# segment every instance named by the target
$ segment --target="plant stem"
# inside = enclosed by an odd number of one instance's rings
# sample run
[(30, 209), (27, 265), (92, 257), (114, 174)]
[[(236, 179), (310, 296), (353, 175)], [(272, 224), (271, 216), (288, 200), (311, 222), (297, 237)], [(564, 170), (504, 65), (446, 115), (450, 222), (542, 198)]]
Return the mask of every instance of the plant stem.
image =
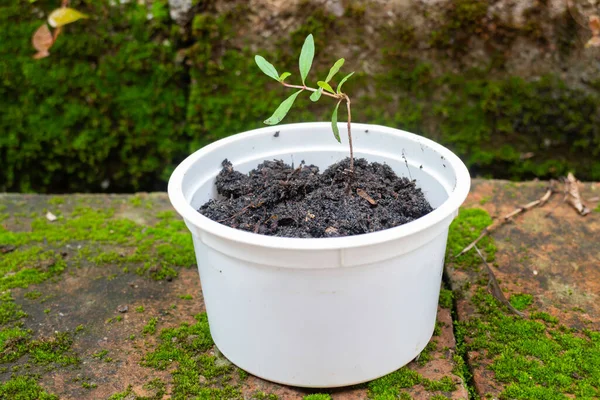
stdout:
[[(354, 164), (353, 145), (351, 131), (351, 102), (349, 97), (345, 93), (341, 93), (333, 94), (323, 90), (320, 92), (324, 95), (337, 99), (340, 101), (345, 100), (346, 103), (348, 116), (347, 121), (348, 138), (349, 142), (350, 158), (350, 172), (351, 176), (348, 184), (348, 188), (350, 188), (350, 184), (353, 176), (354, 176)], [(282, 85), (289, 88), (293, 88), (306, 90), (314, 92), (318, 91), (318, 89), (313, 88), (302, 85), (294, 85), (281, 82)]]
[(347, 110), (348, 114), (347, 123), (348, 135), (350, 154), (350, 162), (351, 180), (354, 174), (354, 164), (353, 147), (351, 131), (351, 103), (350, 99), (347, 95), (343, 94), (344, 98), (346, 101)]
[[(302, 89), (314, 92), (318, 91), (318, 89), (313, 88), (305, 86), (288, 84), (284, 82), (281, 82), (283, 86), (287, 87), (292, 88)], [(324, 90), (322, 90), (322, 94), (330, 97), (338, 99), (342, 97), (341, 95), (332, 94)]]
[[(61, 33), (62, 31), (62, 27), (57, 27), (54, 32), (52, 36), (53, 36), (53, 44), (55, 43), (58, 37)], [(61, 8), (65, 8), (68, 7), (69, 3), (69, 0), (62, 0), (61, 4)]]

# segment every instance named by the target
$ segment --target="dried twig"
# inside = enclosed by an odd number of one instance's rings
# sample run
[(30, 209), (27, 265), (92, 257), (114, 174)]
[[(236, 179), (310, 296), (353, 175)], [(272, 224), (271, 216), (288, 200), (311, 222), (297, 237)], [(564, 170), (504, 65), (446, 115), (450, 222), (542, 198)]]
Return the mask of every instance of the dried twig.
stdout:
[(525, 314), (513, 307), (509, 301), (507, 300), (502, 291), (497, 280), (493, 271), (487, 262), (485, 258), (479, 249), (476, 245), (473, 246), (483, 262), (489, 277), (488, 288), (492, 287), (491, 288), (491, 293), (495, 298), (506, 306), (507, 306), (510, 311), (521, 317), (525, 317)]
[(257, 208), (263, 205), (264, 201), (260, 199), (259, 199), (257, 203), (257, 204), (252, 203), (244, 207), (238, 212), (231, 216), (222, 220), (217, 221), (217, 222), (222, 223), (229, 220), (233, 219), (241, 215), (251, 208)]
[(572, 173), (569, 173), (565, 181), (565, 191), (567, 194), (567, 203), (568, 203), (579, 212), (580, 215), (584, 216), (590, 213), (590, 209), (583, 204), (581, 198), (578, 187), (578, 183), (576, 179)]
[(525, 212), (537, 206), (542, 206), (550, 199), (551, 195), (555, 192), (553, 188), (552, 181), (550, 185), (545, 194), (539, 199), (531, 202), (527, 204), (516, 209), (502, 218), (495, 221), (490, 225), (482, 230), (481, 234), (474, 241), (464, 248), (461, 252), (457, 254), (454, 258), (457, 258), (469, 251), (482, 239), (498, 228), (500, 226), (511, 220), (517, 215)]
[(300, 163), (300, 165), (289, 174), (286, 179), (285, 183), (288, 183), (290, 179), (291, 179), (293, 175), (300, 171), (301, 171), (305, 164), (305, 162), (303, 159)]
[(546, 218), (550, 216), (556, 209), (559, 205), (565, 202), (566, 202), (568, 194), (565, 190), (564, 192), (564, 196), (561, 202), (556, 203), (544, 216)]
[(370, 203), (370, 204), (374, 206), (378, 204), (377, 203), (367, 192), (362, 189), (358, 188), (356, 191), (359, 196)]

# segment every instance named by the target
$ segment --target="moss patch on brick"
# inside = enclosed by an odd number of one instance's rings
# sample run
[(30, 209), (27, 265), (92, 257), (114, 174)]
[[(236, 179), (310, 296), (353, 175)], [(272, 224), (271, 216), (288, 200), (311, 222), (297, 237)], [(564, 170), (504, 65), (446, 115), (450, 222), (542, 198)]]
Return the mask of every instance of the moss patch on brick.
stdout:
[(217, 399), (224, 399), (241, 398), (241, 393), (238, 387), (231, 383), (232, 375), (236, 368), (228, 362), (219, 362), (216, 356), (209, 354), (209, 351), (214, 345), (210, 332), (206, 313), (195, 315), (196, 322), (192, 324), (184, 323), (177, 327), (164, 329), (160, 332), (159, 339), (160, 343), (157, 348), (146, 355), (143, 364), (148, 367), (156, 368), (161, 370), (175, 368), (172, 373), (173, 381), (172, 395), (176, 398), (186, 398), (193, 397)]
[(0, 398), (20, 400), (58, 400), (58, 396), (49, 394), (38, 385), (35, 379), (29, 377), (17, 376), (18, 377), (13, 377), (7, 381), (0, 384)]
[(501, 397), (506, 398), (531, 399), (566, 399), (573, 395), (579, 398), (595, 398), (600, 396), (600, 334), (594, 331), (586, 330), (581, 331), (558, 325), (555, 319), (542, 318), (538, 320), (539, 315), (532, 315), (531, 319), (522, 319), (508, 313), (494, 297), (481, 288), (477, 290), (471, 300), (480, 315), (461, 324), (469, 339), (465, 345), (467, 350), (481, 354), (481, 359), (495, 375), (495, 379), (504, 386)]
[(410, 388), (416, 385), (422, 385), (426, 390), (434, 392), (436, 391), (449, 392), (456, 390), (456, 386), (449, 377), (444, 377), (439, 380), (432, 380), (424, 378), (418, 373), (405, 367), (395, 371), (395, 372), (373, 381), (368, 384), (369, 394), (373, 399), (381, 399), (398, 398), (401, 394), (401, 389), (406, 388)]
[[(451, 224), (449, 234), (447, 248), (447, 254), (449, 258), (458, 254), (468, 245), (472, 242), (480, 235), (481, 231), (492, 223), (492, 219), (485, 210), (476, 208), (468, 208), (459, 210), (459, 215)], [(471, 251), (459, 257), (456, 261), (456, 265), (460, 267), (476, 268), (481, 264), (481, 260), (475, 251)], [(496, 248), (491, 237), (486, 237), (479, 242), (478, 246), (487, 256), (487, 261), (493, 261), (495, 256)]]

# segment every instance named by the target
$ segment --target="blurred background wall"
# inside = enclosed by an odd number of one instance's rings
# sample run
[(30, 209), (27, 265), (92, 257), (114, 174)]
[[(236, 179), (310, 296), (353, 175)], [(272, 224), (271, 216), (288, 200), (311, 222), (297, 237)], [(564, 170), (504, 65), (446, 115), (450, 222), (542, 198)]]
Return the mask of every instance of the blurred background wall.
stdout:
[[(600, 180), (600, 48), (584, 48), (592, 33), (587, 27), (588, 17), (599, 12), (595, 0), (556, 0), (246, 0), (72, 0), (69, 5), (93, 17), (67, 26), (50, 51), (50, 57), (34, 61), (31, 37), (50, 11), (60, 6), (59, 0), (0, 0), (0, 191), (74, 192), (124, 192), (142, 190), (164, 190), (170, 172), (187, 154), (212, 141), (251, 128), (259, 127), (289, 92), (262, 74), (254, 64), (253, 54), (262, 54), (281, 71), (288, 70), (297, 78), (297, 55), (307, 33), (314, 33), (317, 50), (311, 81), (322, 80), (331, 64), (339, 57), (347, 58), (342, 72), (358, 71), (344, 87), (353, 98), (353, 120), (397, 127), (433, 138), (457, 152), (477, 176), (514, 179), (552, 178), (571, 170), (582, 180)], [(287, 116), (285, 122), (328, 120), (332, 107), (323, 100), (315, 105), (305, 98)]]

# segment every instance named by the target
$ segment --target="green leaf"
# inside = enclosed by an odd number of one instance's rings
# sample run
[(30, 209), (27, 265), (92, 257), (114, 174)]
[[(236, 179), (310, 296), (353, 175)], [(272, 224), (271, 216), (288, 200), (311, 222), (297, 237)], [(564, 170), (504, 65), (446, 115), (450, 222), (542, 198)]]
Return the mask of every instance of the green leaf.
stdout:
[(279, 81), (279, 75), (277, 71), (274, 66), (270, 63), (263, 57), (259, 55), (255, 55), (255, 61), (257, 65), (261, 70), (264, 73), (268, 76), (278, 81)]
[(337, 119), (338, 109), (341, 102), (340, 100), (336, 105), (331, 118), (333, 132), (334, 136), (339, 143), (341, 143), (341, 140), (338, 127), (337, 124)]
[(282, 121), (292, 106), (294, 102), (297, 97), (304, 89), (302, 89), (295, 93), (290, 96), (280, 104), (271, 117), (264, 121), (265, 124), (270, 125), (275, 125)]
[(341, 92), (341, 88), (344, 83), (355, 73), (353, 72), (344, 77), (340, 82), (337, 87), (337, 93), (340, 94)]
[(305, 84), (305, 81), (311, 68), (314, 56), (315, 49), (314, 44), (314, 40), (312, 34), (309, 34), (306, 38), (304, 43), (302, 47), (301, 53), (299, 59), (299, 68), (303, 85)]
[(322, 90), (324, 89), (320, 88), (319, 89), (311, 94), (310, 99), (311, 101), (316, 102), (320, 99), (322, 92)]
[(55, 28), (64, 26), (80, 19), (89, 18), (88, 16), (72, 8), (63, 7), (52, 11), (48, 17), (48, 21), (49, 25)]
[(281, 83), (282, 82), (288, 77), (292, 74), (288, 72), (285, 72), (281, 74), (278, 79)]
[(337, 60), (331, 68), (325, 81), (325, 82), (329, 82), (339, 71), (340, 69), (343, 65), (345, 61), (342, 57), (341, 59)]
[(329, 92), (333, 94), (335, 94), (335, 92), (330, 85), (326, 82), (322, 81), (318, 81), (317, 83), (319, 87), (323, 88), (323, 89), (328, 91)]

